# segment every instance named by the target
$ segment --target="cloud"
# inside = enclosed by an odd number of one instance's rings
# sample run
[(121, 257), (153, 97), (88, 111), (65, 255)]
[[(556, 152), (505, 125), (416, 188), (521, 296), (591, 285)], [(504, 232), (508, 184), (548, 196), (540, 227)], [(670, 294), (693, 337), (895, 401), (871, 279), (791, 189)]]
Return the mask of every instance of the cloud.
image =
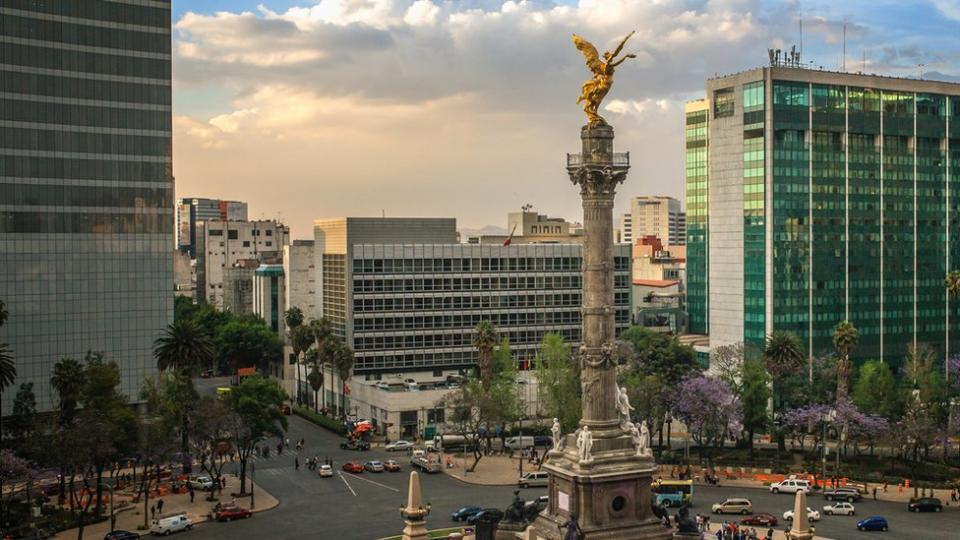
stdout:
[(956, 20), (960, 20), (960, 0), (933, 0), (933, 4), (944, 16)]

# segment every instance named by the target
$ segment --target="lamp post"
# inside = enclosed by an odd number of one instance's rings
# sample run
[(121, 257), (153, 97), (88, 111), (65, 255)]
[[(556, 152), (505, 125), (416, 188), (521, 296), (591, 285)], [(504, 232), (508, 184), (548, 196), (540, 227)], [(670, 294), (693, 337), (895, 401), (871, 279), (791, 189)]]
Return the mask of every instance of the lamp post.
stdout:
[(255, 507), (255, 486), (254, 482), (255, 468), (255, 463), (251, 462), (251, 474), (250, 478), (251, 488), (251, 505), (250, 507), (252, 511)]

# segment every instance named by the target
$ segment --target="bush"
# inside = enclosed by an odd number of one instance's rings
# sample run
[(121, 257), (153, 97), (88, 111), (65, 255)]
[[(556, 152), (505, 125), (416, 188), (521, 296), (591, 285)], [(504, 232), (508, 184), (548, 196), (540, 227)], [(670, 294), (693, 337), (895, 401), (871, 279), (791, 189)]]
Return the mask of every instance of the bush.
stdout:
[(345, 435), (347, 431), (346, 426), (340, 421), (324, 415), (316, 413), (307, 408), (298, 406), (293, 409), (294, 414), (323, 427), (339, 435)]

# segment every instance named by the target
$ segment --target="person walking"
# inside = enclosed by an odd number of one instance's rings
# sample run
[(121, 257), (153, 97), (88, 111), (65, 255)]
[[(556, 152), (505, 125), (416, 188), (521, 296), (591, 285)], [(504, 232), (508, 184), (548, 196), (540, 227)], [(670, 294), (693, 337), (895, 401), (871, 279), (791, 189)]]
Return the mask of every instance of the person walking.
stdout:
[(766, 533), (766, 538), (769, 540), (773, 540), (774, 534), (774, 530), (771, 526)]
[(300, 463), (299, 462), (299, 457), (297, 456), (295, 456), (295, 470), (299, 470)]
[(163, 499), (162, 498), (157, 500), (157, 513), (161, 514), (162, 516), (162, 510), (164, 503)]
[(190, 485), (188, 488), (189, 499), (191, 504), (194, 503), (195, 495), (194, 489)]
[(877, 488), (878, 487), (874, 486), (872, 492), (873, 498), (876, 502), (877, 498)]
[(151, 520), (155, 521), (156, 519), (156, 507), (155, 505), (151, 505), (150, 510), (151, 516)]

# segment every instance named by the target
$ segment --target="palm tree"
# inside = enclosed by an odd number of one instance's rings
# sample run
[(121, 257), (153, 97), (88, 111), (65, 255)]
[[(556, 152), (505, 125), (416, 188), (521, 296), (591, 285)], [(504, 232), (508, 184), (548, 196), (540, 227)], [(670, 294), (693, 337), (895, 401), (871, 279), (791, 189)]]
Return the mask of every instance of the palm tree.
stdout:
[(59, 397), (58, 407), (60, 416), (59, 421), (61, 425), (66, 425), (71, 421), (76, 410), (84, 383), (85, 372), (83, 364), (74, 358), (63, 358), (54, 365), (50, 381), (52, 387)]
[(214, 347), (210, 336), (196, 323), (189, 319), (182, 319), (174, 322), (165, 329), (163, 335), (154, 341), (154, 355), (157, 361), (158, 369), (163, 370), (171, 369), (180, 371), (186, 374), (200, 367), (212, 365), (214, 354)]
[(483, 320), (475, 327), (472, 343), (478, 352), (478, 363), (479, 375), (484, 388), (489, 388), (492, 376), (492, 357), (493, 349), (499, 342), (497, 330), (493, 323), (488, 320)]
[(324, 377), (319, 365), (319, 354), (316, 348), (310, 348), (305, 354), (305, 362), (312, 367), (307, 376), (307, 381), (314, 393), (314, 413), (318, 412), (319, 392), (323, 387)]
[[(0, 396), (10, 386), (12, 385), (16, 378), (16, 366), (12, 352), (6, 343), (0, 343)], [(4, 324), (8, 316), (4, 302), (0, 299), (0, 327)]]
[(848, 383), (851, 370), (850, 353), (857, 346), (859, 339), (859, 332), (853, 324), (846, 320), (835, 325), (833, 336), (833, 343), (835, 348), (840, 356), (837, 368), (837, 387), (836, 398), (838, 402), (842, 399), (846, 399), (848, 390)]
[[(329, 319), (322, 317), (319, 319), (311, 320), (309, 325), (313, 333), (318, 353), (318, 362), (320, 367), (333, 364), (334, 356), (334, 346), (337, 339), (333, 333), (332, 324)], [(333, 378), (331, 375), (331, 393), (333, 390)], [(325, 394), (322, 398), (325, 407), (326, 403)]]
[(292, 350), (296, 363), (296, 382), (297, 388), (296, 393), (298, 405), (302, 404), (300, 376), (301, 355), (307, 351), (313, 345), (315, 340), (311, 326), (298, 325), (290, 328), (290, 341)]
[[(767, 370), (771, 374), (772, 384), (773, 409), (775, 415), (779, 414), (784, 408), (783, 394), (780, 382), (784, 376), (795, 373), (801, 368), (805, 356), (802, 344), (797, 335), (786, 331), (776, 331), (767, 336), (765, 343), (763, 354)], [(785, 439), (785, 434), (777, 429), (777, 435), (778, 452), (786, 452)]]
[(348, 346), (341, 343), (336, 349), (336, 353), (334, 357), (335, 366), (341, 383), (341, 403), (340, 408), (341, 414), (346, 414), (345, 407), (345, 382), (350, 376), (354, 363), (354, 351)]
[(944, 284), (950, 296), (955, 297), (960, 296), (960, 270), (954, 270), (947, 274)]

